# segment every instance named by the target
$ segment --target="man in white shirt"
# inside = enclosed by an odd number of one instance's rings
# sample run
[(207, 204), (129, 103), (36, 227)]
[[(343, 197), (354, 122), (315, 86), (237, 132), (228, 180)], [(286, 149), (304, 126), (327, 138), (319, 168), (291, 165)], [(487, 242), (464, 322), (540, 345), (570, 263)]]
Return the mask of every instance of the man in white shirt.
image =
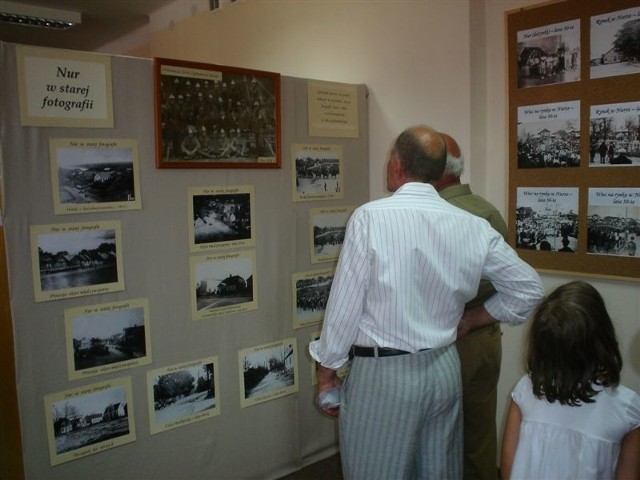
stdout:
[[(544, 294), (539, 277), (486, 221), (449, 204), (438, 195), (433, 185), (442, 175), (446, 159), (446, 146), (441, 135), (429, 127), (417, 126), (405, 130), (394, 142), (387, 164), (387, 187), (394, 195), (359, 206), (350, 218), (327, 305), (321, 338), (310, 345), (310, 353), (319, 364), (317, 372), (319, 393), (342, 384), (335, 371), (352, 358), (349, 376), (342, 387), (340, 407), (323, 409), (326, 414), (339, 417), (343, 473), (346, 479), (437, 478), (462, 478), (462, 438), (460, 364), (455, 345), (456, 338), (474, 329), (498, 321), (522, 324)], [(465, 312), (465, 303), (475, 296), (481, 278), (489, 278), (498, 292), (484, 304)]]

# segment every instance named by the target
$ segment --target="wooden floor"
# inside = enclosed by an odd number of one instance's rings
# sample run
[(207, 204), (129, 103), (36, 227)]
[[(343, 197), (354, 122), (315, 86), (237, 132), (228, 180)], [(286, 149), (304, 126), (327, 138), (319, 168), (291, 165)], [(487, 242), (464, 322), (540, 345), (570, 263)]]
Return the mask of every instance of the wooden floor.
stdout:
[(323, 460), (308, 466), (294, 473), (281, 478), (280, 480), (343, 480), (340, 459), (340, 455), (336, 454)]

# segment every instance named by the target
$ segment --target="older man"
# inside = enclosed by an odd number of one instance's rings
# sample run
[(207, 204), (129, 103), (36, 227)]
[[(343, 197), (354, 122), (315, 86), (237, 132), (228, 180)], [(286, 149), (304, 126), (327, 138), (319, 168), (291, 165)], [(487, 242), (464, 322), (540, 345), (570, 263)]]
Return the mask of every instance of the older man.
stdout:
[[(426, 126), (414, 126), (402, 132), (393, 144), (387, 164), (387, 187), (394, 195), (362, 205), (350, 217), (326, 309), (321, 338), (310, 345), (310, 354), (320, 365), (317, 371), (319, 393), (341, 384), (335, 371), (352, 357), (350, 372), (342, 388), (341, 403), (338, 408), (324, 407), (325, 413), (339, 417), (341, 455), (346, 479), (457, 478), (462, 477), (462, 433), (460, 365), (455, 343), (456, 337), (481, 326), (499, 321), (523, 323), (544, 293), (538, 276), (485, 220), (452, 206), (440, 197), (433, 186), (443, 174), (446, 158), (445, 142), (439, 133)], [(498, 292), (484, 304), (465, 311), (465, 304), (475, 296), (481, 277), (490, 279)]]

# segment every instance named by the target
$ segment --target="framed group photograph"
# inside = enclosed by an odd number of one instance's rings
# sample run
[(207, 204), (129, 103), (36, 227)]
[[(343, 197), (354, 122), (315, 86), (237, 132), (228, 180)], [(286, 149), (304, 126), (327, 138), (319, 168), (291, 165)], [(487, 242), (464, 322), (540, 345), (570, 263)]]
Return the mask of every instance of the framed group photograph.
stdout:
[(322, 208), (316, 208), (310, 209), (310, 225), (311, 263), (320, 263), (324, 262), (337, 261), (343, 244), (348, 221), (355, 208), (351, 206), (344, 207)]
[(301, 328), (320, 323), (323, 321), (327, 302), (335, 273), (335, 269), (327, 269), (314, 271), (294, 273), (292, 277), (292, 285), (294, 302), (293, 307), (293, 328)]
[(281, 168), (280, 124), (280, 75), (276, 73), (233, 67), (161, 58), (156, 58), (154, 74), (155, 92), (156, 166), (160, 168)]

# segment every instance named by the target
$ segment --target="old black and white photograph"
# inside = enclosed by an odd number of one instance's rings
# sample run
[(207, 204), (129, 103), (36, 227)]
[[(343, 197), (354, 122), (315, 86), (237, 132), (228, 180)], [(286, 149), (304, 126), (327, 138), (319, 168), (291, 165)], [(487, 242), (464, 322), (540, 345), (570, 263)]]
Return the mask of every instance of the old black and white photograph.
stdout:
[(521, 187), (517, 189), (516, 222), (516, 248), (568, 253), (575, 253), (578, 246), (578, 188), (547, 188)]
[(136, 439), (130, 376), (101, 383), (77, 388), (72, 390), (46, 395), (44, 399), (46, 416), (50, 458), (52, 466), (78, 459), (135, 441)]
[(591, 17), (590, 43), (590, 75), (592, 79), (640, 73), (640, 6)]
[(108, 373), (151, 363), (151, 350), (148, 299), (133, 299), (125, 301), (65, 309), (65, 321), (68, 367), (70, 380)]
[(191, 242), (190, 251), (201, 251), (213, 249), (255, 246), (255, 239), (253, 227), (256, 223), (253, 221), (254, 203), (253, 186), (230, 186), (226, 187), (195, 187), (189, 189), (189, 199)]
[(220, 414), (218, 379), (218, 364), (217, 357), (209, 357), (202, 359), (171, 366), (147, 372), (147, 380), (149, 407), (149, 418), (151, 435), (174, 428), (183, 426), (215, 416)]
[(255, 250), (205, 256), (191, 257), (192, 297), (192, 314), (194, 319), (201, 319), (257, 309), (257, 286), (254, 281), (256, 277), (256, 271)]
[(344, 237), (348, 220), (353, 212), (354, 207), (351, 206), (347, 207), (323, 208), (310, 209), (310, 222), (311, 264), (335, 261), (338, 259), (344, 241)]
[(242, 408), (282, 397), (297, 392), (298, 388), (297, 369), (297, 346), (295, 338), (290, 338), (282, 341), (239, 351), (240, 377), (242, 387), (241, 396), (241, 404)]
[(292, 161), (293, 201), (316, 200), (329, 200), (343, 198), (343, 177), (342, 173), (343, 151), (341, 145), (297, 145), (291, 146)]
[(517, 32), (518, 87), (523, 88), (580, 81), (580, 21), (578, 19), (544, 26)]
[(50, 140), (50, 151), (54, 212), (58, 214), (67, 214), (141, 209), (137, 146), (137, 142), (132, 139), (73, 139), (55, 138)]
[(200, 63), (156, 58), (156, 97), (157, 167), (162, 168), (280, 168), (280, 75), (276, 73)]
[(580, 101), (569, 101), (556, 103), (524, 106), (518, 108), (517, 144), (518, 168), (580, 167)]
[(36, 301), (45, 301), (124, 290), (124, 285), (121, 250), (121, 230), (119, 221), (70, 224), (36, 225), (30, 227), (34, 286)]
[(293, 328), (301, 328), (320, 323), (323, 321), (327, 302), (334, 275), (334, 269), (326, 269), (314, 271), (294, 273), (292, 278), (294, 305), (293, 310)]
[(587, 253), (597, 255), (609, 255), (630, 258), (640, 258), (640, 188), (589, 188), (587, 244)]
[(621, 103), (600, 105), (592, 105), (590, 111), (590, 120), (589, 141), (590, 145), (589, 160), (589, 167), (627, 167), (640, 166), (640, 102)]

